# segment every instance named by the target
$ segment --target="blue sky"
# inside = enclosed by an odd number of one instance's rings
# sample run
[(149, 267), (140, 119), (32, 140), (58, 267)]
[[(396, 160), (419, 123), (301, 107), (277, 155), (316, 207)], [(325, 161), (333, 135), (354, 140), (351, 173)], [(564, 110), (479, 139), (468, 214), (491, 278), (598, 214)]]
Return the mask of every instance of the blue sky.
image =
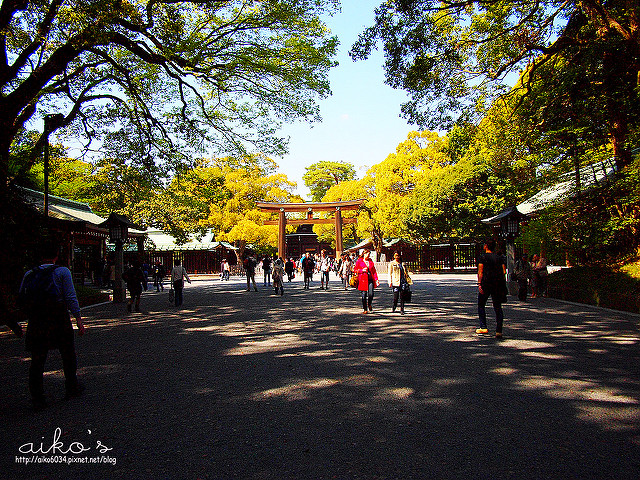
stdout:
[(306, 167), (323, 160), (348, 162), (355, 166), (358, 177), (362, 177), (368, 168), (384, 160), (406, 138), (408, 133), (416, 128), (400, 117), (400, 106), (407, 98), (406, 94), (384, 84), (383, 55), (379, 50), (368, 60), (355, 62), (348, 56), (348, 52), (362, 30), (373, 23), (374, 10), (382, 0), (343, 0), (341, 13), (327, 19), (327, 23), (333, 34), (338, 36), (340, 43), (338, 58), (339, 66), (331, 70), (330, 77), (332, 96), (319, 102), (323, 123), (284, 125), (283, 134), (290, 137), (289, 154), (281, 158), (273, 158), (280, 165), (280, 171), (298, 184), (297, 192), (306, 199), (309, 192), (301, 179)]

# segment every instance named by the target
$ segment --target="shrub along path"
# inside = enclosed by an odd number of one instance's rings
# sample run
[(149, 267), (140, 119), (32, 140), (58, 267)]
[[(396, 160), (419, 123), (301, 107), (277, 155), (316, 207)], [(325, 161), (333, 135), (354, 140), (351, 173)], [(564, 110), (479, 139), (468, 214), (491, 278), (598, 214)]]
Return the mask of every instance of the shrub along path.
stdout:
[(361, 315), (357, 292), (340, 290), (336, 280), (329, 291), (320, 290), (318, 281), (307, 291), (298, 281), (288, 285), (282, 298), (265, 289), (247, 293), (241, 280), (197, 279), (185, 288), (185, 303), (180, 310), (168, 304), (167, 293), (143, 293), (143, 314), (126, 315), (124, 305), (106, 304), (85, 309), (87, 335), (76, 340), (80, 373), (88, 389), (81, 398), (65, 401), (59, 354), (51, 352), (45, 381), (50, 407), (36, 414), (30, 410), (26, 382), (28, 364), (23, 341), (2, 332), (0, 366), (0, 479), (258, 479), (595, 478), (637, 479), (640, 467), (640, 317), (546, 299), (506, 304), (505, 339), (476, 336), (475, 276), (418, 275), (413, 300), (405, 316), (390, 313), (391, 294), (386, 286), (377, 291), (373, 314)]

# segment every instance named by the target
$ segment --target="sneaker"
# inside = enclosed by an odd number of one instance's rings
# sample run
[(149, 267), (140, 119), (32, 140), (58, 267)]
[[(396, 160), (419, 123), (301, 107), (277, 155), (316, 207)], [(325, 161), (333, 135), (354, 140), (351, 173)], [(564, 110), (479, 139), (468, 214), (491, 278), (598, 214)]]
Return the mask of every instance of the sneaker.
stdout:
[(486, 328), (478, 328), (477, 330), (476, 328), (476, 333), (479, 334), (486, 334), (488, 333), (488, 329)]
[(503, 334), (500, 332), (496, 332), (495, 336), (498, 340), (499, 339), (503, 338)]

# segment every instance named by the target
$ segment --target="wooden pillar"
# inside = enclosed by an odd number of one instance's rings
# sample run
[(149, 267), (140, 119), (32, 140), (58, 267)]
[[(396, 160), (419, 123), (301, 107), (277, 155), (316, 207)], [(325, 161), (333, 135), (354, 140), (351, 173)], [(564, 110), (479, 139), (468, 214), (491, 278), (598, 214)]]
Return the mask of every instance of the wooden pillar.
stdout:
[(113, 303), (123, 303), (126, 299), (126, 292), (122, 276), (124, 269), (123, 240), (115, 240), (115, 260), (114, 264), (115, 276), (113, 291)]
[(510, 295), (517, 295), (519, 287), (518, 283), (511, 281), (511, 275), (514, 271), (516, 259), (515, 258), (515, 247), (514, 240), (512, 237), (508, 237), (506, 244), (507, 270), (507, 284)]
[(279, 229), (278, 236), (278, 256), (284, 260), (286, 259), (286, 222), (285, 209), (280, 207), (278, 229)]
[(335, 218), (335, 223), (336, 245), (336, 259), (339, 258), (343, 250), (343, 242), (342, 229), (343, 225), (340, 207), (336, 207)]

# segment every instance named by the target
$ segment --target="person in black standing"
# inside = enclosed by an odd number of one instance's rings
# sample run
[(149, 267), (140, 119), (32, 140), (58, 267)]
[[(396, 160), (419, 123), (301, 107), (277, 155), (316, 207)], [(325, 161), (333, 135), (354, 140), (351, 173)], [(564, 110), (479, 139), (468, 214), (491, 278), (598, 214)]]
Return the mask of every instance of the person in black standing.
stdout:
[(139, 260), (134, 258), (131, 262), (130, 268), (122, 274), (122, 277), (125, 281), (130, 294), (130, 298), (126, 308), (128, 312), (132, 312), (132, 307), (134, 304), (135, 312), (140, 312), (140, 300), (143, 287), (146, 289), (146, 280), (142, 269)]
[(287, 275), (288, 279), (290, 283), (294, 277), (294, 270), (295, 268), (293, 260), (290, 257), (285, 264), (285, 271)]
[(262, 263), (263, 272), (264, 280), (264, 286), (271, 286), (271, 277), (272, 265), (272, 261), (271, 257), (267, 255), (263, 258)]
[(489, 297), (491, 297), (496, 317), (496, 338), (502, 338), (503, 320), (504, 319), (502, 305), (506, 300), (506, 269), (503, 261), (501, 257), (495, 253), (496, 241), (490, 238), (484, 245), (484, 253), (480, 256), (478, 264), (478, 300), (479, 328), (475, 329), (477, 334), (484, 334), (488, 333), (485, 305)]

